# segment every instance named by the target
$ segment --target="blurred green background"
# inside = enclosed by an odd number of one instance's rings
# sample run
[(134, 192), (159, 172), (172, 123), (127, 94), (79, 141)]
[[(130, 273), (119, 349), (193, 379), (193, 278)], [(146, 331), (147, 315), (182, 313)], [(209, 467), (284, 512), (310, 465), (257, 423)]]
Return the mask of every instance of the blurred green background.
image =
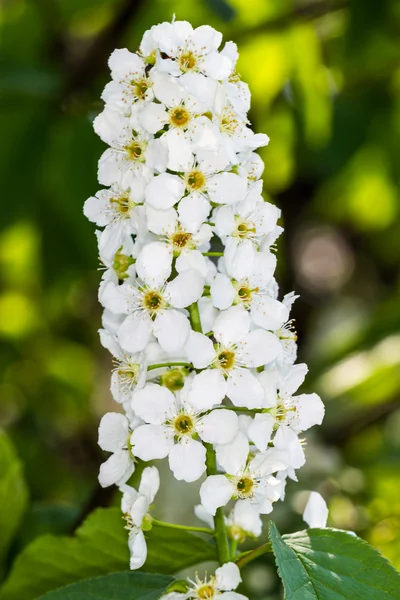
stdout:
[[(115, 409), (108, 390), (111, 358), (100, 346), (97, 335), (101, 314), (95, 293), (100, 277), (93, 226), (81, 214), (84, 200), (99, 189), (96, 179), (97, 161), (104, 147), (92, 131), (91, 120), (101, 109), (100, 94), (109, 77), (105, 60), (116, 46), (135, 50), (145, 29), (172, 16), (192, 21), (193, 25), (211, 24), (240, 46), (238, 70), (252, 91), (251, 121), (255, 130), (269, 133), (272, 142), (260, 152), (265, 161), (264, 186), (267, 197), (282, 209), (285, 234), (279, 242), (279, 280), (283, 293), (295, 289), (301, 296), (294, 309), (302, 359), (310, 365), (307, 388), (318, 391), (328, 407), (324, 425), (308, 434), (307, 465), (299, 472), (299, 483), (289, 486), (287, 500), (272, 513), (282, 532), (299, 529), (307, 490), (318, 489), (329, 502), (331, 527), (350, 529), (371, 542), (400, 569), (400, 313), (399, 290), (400, 224), (399, 176), (400, 172), (400, 3), (396, 0), (338, 0), (334, 1), (248, 0), (4, 0), (1, 7), (0, 112), (1, 147), (0, 318), (0, 426), (8, 431), (23, 462), (32, 504), (16, 548), (42, 531), (70, 531), (92, 507), (117, 501), (97, 486), (97, 470), (103, 456), (96, 446), (97, 424), (104, 411)], [(247, 570), (250, 598), (273, 598), (277, 585), (271, 564), (264, 559)], [(171, 478), (163, 493), (164, 509), (174, 503), (172, 518), (183, 518), (173, 499), (188, 488), (187, 519), (198, 489), (172, 484)]]

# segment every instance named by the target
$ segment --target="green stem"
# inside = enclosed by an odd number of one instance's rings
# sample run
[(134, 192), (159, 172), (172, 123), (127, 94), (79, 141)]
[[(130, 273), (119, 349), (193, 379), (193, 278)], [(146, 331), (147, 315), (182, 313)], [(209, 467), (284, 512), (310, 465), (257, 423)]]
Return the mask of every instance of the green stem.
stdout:
[(214, 535), (214, 531), (208, 528), (181, 525), (164, 522), (156, 519), (152, 518), (151, 522), (153, 526), (157, 526), (160, 527), (187, 531), (203, 533), (211, 535)]
[[(222, 565), (230, 560), (230, 551), (228, 538), (223, 509), (222, 507), (218, 508), (214, 517), (215, 536), (218, 558), (220, 565)], [(213, 448), (212, 444), (205, 443), (207, 453), (206, 458), (207, 474), (208, 476), (217, 474), (216, 454)]]
[(160, 368), (167, 367), (184, 366), (186, 367), (193, 368), (193, 366), (191, 363), (183, 362), (169, 362), (167, 363), (159, 363), (151, 365), (149, 365), (147, 369), (148, 371), (153, 370)]
[(188, 307), (188, 308), (190, 316), (190, 320), (192, 327), (194, 331), (202, 333), (202, 330), (200, 316), (199, 310), (197, 302), (196, 302), (192, 304)]
[(257, 558), (263, 554), (272, 552), (272, 545), (268, 542), (251, 551), (245, 552), (241, 554), (237, 557), (235, 562), (239, 568), (243, 568), (243, 567)]
[(227, 406), (223, 406), (223, 409), (228, 410), (229, 410), (240, 413), (249, 413), (254, 414), (259, 413), (263, 413), (267, 412), (266, 409), (252, 409), (245, 407)]
[(207, 252), (201, 253), (204, 255), (202, 256), (215, 257), (220, 257), (224, 256), (224, 253), (222, 252), (217, 252), (211, 251), (213, 252)]
[(231, 560), (234, 561), (235, 559), (238, 543), (238, 541), (234, 539), (231, 540), (230, 548), (230, 552)]

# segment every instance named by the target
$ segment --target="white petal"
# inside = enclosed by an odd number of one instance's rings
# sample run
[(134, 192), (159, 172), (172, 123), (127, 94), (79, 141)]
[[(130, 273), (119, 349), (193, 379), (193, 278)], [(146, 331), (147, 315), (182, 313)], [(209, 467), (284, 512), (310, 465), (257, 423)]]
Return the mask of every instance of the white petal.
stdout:
[(251, 274), (253, 265), (256, 255), (256, 250), (251, 240), (245, 240), (239, 244), (235, 241), (237, 240), (229, 239), (226, 244), (224, 255), (227, 270), (230, 275), (237, 280), (240, 280), (246, 278)]
[(200, 251), (196, 250), (184, 250), (176, 259), (175, 267), (178, 273), (189, 270), (195, 270), (205, 279), (208, 274), (208, 263), (206, 257), (204, 257)]
[(235, 406), (244, 406), (251, 409), (256, 408), (261, 408), (263, 404), (264, 394), (263, 388), (253, 373), (247, 369), (235, 369), (228, 377), (226, 394)]
[(200, 73), (188, 72), (181, 76), (180, 82), (190, 94), (196, 97), (201, 102), (207, 104), (210, 108), (213, 104), (215, 97), (217, 86), (217, 82), (211, 79), (206, 77)]
[(327, 505), (325, 501), (319, 493), (315, 492), (311, 492), (308, 499), (303, 515), (303, 518), (310, 528), (325, 528), (326, 526), (328, 515), (328, 510)]
[(315, 393), (310, 394), (303, 394), (293, 397), (293, 399), (297, 408), (296, 415), (297, 415), (296, 424), (300, 431), (305, 431), (315, 425), (321, 425), (324, 417), (325, 411), (324, 405), (320, 397)]
[(166, 141), (163, 137), (150, 140), (147, 147), (145, 155), (146, 163), (146, 168), (153, 169), (156, 173), (164, 173), (167, 168), (168, 156), (168, 147)]
[(119, 486), (125, 483), (130, 477), (135, 470), (135, 466), (130, 454), (127, 450), (121, 450), (111, 455), (106, 462), (105, 462), (100, 466), (99, 477), (98, 476), (99, 482), (102, 487), (107, 487), (114, 484)]
[(205, 480), (201, 486), (200, 491), (201, 502), (207, 512), (212, 515), (215, 515), (217, 508), (224, 506), (229, 502), (234, 492), (233, 484), (223, 475), (211, 475)]
[(190, 330), (190, 324), (188, 319), (184, 314), (177, 310), (173, 309), (167, 309), (158, 314), (154, 322), (153, 328), (154, 334), (157, 338), (160, 345), (165, 352), (177, 352), (183, 348)]
[(161, 459), (166, 457), (169, 453), (174, 444), (173, 437), (173, 432), (166, 428), (160, 425), (142, 425), (135, 429), (132, 434), (131, 439), (134, 454), (139, 458), (147, 462), (154, 459)]
[(176, 209), (172, 208), (165, 210), (158, 210), (147, 204), (146, 209), (147, 225), (149, 230), (154, 233), (159, 235), (164, 234), (164, 235), (174, 230), (176, 226), (177, 222), (177, 214)]
[(231, 442), (238, 432), (238, 419), (236, 413), (232, 411), (224, 409), (217, 409), (212, 411), (208, 414), (202, 417), (200, 421), (197, 425), (197, 431), (203, 441), (214, 444), (214, 443), (223, 444)]
[(129, 512), (132, 519), (133, 524), (138, 527), (141, 527), (143, 519), (147, 513), (149, 508), (149, 504), (148, 500), (144, 495), (138, 494), (137, 498), (135, 499)]
[(145, 564), (147, 556), (147, 548), (146, 541), (144, 536), (143, 531), (139, 530), (129, 535), (129, 548), (131, 553), (130, 562), (130, 569), (135, 570), (141, 568)]
[(171, 450), (169, 457), (169, 465), (174, 475), (177, 480), (183, 480), (187, 482), (193, 482), (200, 478), (206, 469), (206, 465), (205, 461), (206, 457), (206, 449), (201, 443), (190, 438), (182, 438)]
[(218, 590), (224, 591), (235, 590), (238, 586), (242, 579), (240, 575), (240, 571), (237, 565), (232, 562), (229, 562), (218, 568), (215, 573), (217, 585)]
[(146, 201), (152, 206), (157, 209), (165, 210), (173, 207), (182, 197), (184, 193), (185, 185), (182, 179), (178, 176), (166, 173), (162, 173), (152, 179), (150, 183), (147, 185), (145, 193)]
[(231, 60), (226, 56), (220, 53), (216, 52), (210, 52), (205, 58), (202, 65), (205, 74), (212, 78), (216, 80), (220, 80), (225, 79), (232, 73), (233, 66)]
[(101, 449), (110, 452), (115, 452), (125, 447), (128, 441), (129, 425), (127, 418), (123, 414), (110, 412), (103, 416), (99, 425), (98, 438), (98, 443)]
[(165, 109), (163, 105), (152, 102), (144, 105), (140, 112), (140, 120), (142, 125), (145, 130), (152, 134), (154, 134), (161, 130), (168, 121), (168, 116)]
[(147, 423), (158, 425), (164, 423), (172, 417), (176, 402), (174, 394), (168, 388), (152, 383), (148, 383), (145, 387), (140, 390), (135, 392), (132, 399), (131, 405), (136, 414)]
[(121, 346), (126, 352), (135, 352), (143, 350), (146, 346), (150, 337), (152, 329), (151, 320), (147, 315), (137, 316), (135, 313), (127, 317), (121, 325), (118, 331), (118, 339)]
[(153, 87), (156, 98), (165, 105), (169, 107), (175, 106), (179, 104), (183, 98), (184, 93), (178, 82), (175, 78), (163, 73), (155, 71), (153, 75)]
[(246, 532), (250, 533), (255, 537), (260, 537), (262, 530), (262, 521), (257, 511), (253, 507), (249, 500), (238, 500), (235, 504), (232, 514), (232, 518), (235, 525), (237, 525)]
[(273, 276), (276, 266), (277, 261), (275, 255), (269, 252), (257, 252), (255, 255), (252, 267), (252, 272), (251, 276), (254, 281), (257, 285), (262, 286), (266, 284), (270, 281)]
[(214, 324), (219, 312), (213, 305), (211, 299), (212, 298), (202, 297), (198, 301), (198, 306), (200, 314), (202, 330), (207, 333), (213, 330)]
[(240, 358), (246, 366), (256, 368), (272, 361), (281, 353), (281, 346), (279, 340), (273, 333), (261, 329), (257, 329), (250, 332), (240, 343)]
[(250, 325), (250, 318), (248, 312), (243, 308), (245, 307), (239, 305), (231, 307), (221, 313), (216, 320), (214, 326), (214, 334), (217, 341), (225, 345), (229, 345), (234, 344), (244, 337), (248, 333)]
[(278, 398), (277, 394), (277, 390), (279, 377), (278, 371), (274, 369), (264, 369), (264, 371), (257, 375), (257, 378), (260, 382), (264, 390), (263, 408), (270, 408), (276, 406)]
[(211, 206), (208, 200), (203, 195), (195, 193), (191, 193), (179, 202), (178, 209), (179, 218), (184, 228), (189, 232), (193, 233), (197, 232), (201, 225), (206, 219), (210, 211)]
[(281, 395), (282, 394), (286, 397), (292, 396), (298, 389), (304, 381), (306, 375), (308, 371), (308, 366), (304, 363), (300, 363), (292, 367), (280, 386)]
[(144, 61), (135, 53), (130, 52), (127, 48), (120, 49), (117, 49), (112, 52), (108, 60), (108, 65), (112, 73), (112, 75), (115, 80), (119, 80), (124, 78), (128, 75), (134, 75), (143, 76), (145, 67)]
[(172, 262), (173, 257), (171, 247), (164, 243), (155, 241), (145, 245), (139, 254), (136, 263), (136, 270), (138, 275), (145, 283), (151, 287), (160, 287), (171, 274)]
[(160, 479), (158, 469), (155, 467), (146, 467), (143, 471), (139, 487), (139, 493), (143, 495), (147, 498), (149, 505), (153, 502), (155, 496), (158, 491), (160, 483)]
[(228, 173), (224, 172), (213, 176), (208, 183), (207, 190), (212, 201), (218, 204), (233, 204), (240, 201), (245, 197), (247, 190), (247, 181), (240, 177), (240, 176), (233, 173)]
[(236, 229), (236, 225), (235, 214), (233, 208), (229, 206), (222, 206), (214, 211), (215, 217), (215, 227), (218, 235), (229, 235)]
[(216, 358), (216, 354), (212, 340), (208, 337), (198, 332), (195, 332), (191, 330), (188, 337), (185, 347), (188, 359), (196, 369), (204, 369)]
[(218, 445), (216, 447), (216, 454), (219, 465), (228, 473), (232, 475), (239, 474), (244, 468), (248, 459), (249, 449), (249, 443), (245, 435), (239, 431), (234, 439), (230, 443)]
[(168, 295), (170, 303), (176, 308), (184, 308), (197, 301), (202, 295), (204, 287), (204, 277), (197, 271), (193, 269), (189, 269), (180, 273), (170, 282), (166, 285), (166, 294)]
[(248, 434), (250, 439), (261, 452), (267, 451), (269, 441), (270, 441), (273, 429), (275, 424), (275, 420), (273, 416), (269, 414), (265, 413), (266, 414), (256, 414), (248, 430)]
[(192, 152), (192, 145), (186, 134), (179, 130), (173, 129), (163, 136), (165, 137), (168, 149), (168, 169), (178, 172), (186, 172), (190, 170), (194, 162), (194, 158)]
[(251, 317), (255, 324), (267, 330), (275, 331), (278, 329), (288, 320), (289, 314), (287, 307), (282, 303), (265, 295), (261, 296), (256, 296), (253, 301), (251, 307)]
[(236, 291), (232, 284), (230, 279), (225, 274), (217, 273), (211, 285), (211, 289), (210, 289), (212, 301), (214, 306), (220, 310), (225, 310), (231, 306), (236, 295)]
[(220, 371), (216, 369), (207, 369), (196, 375), (193, 380), (188, 399), (191, 405), (200, 411), (208, 410), (221, 403), (224, 399), (226, 386), (224, 377)]
[(124, 130), (129, 127), (129, 120), (124, 117), (119, 111), (112, 110), (111, 108), (105, 108), (95, 119), (93, 123), (94, 130), (105, 143), (111, 146), (118, 143), (121, 138), (121, 134), (123, 135)]

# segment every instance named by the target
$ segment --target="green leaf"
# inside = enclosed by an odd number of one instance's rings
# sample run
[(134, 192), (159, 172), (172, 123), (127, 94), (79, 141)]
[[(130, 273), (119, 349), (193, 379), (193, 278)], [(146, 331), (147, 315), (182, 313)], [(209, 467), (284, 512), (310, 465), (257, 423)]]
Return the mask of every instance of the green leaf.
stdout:
[(22, 473), (21, 464), (9, 439), (5, 433), (0, 430), (0, 539), (0, 560), (4, 557), (19, 525), (26, 507), (28, 494), (27, 489)]
[(151, 575), (146, 573), (128, 572), (123, 572), (85, 580), (81, 582), (70, 585), (42, 596), (39, 600), (89, 600), (116, 600), (158, 600), (172, 582), (174, 578), (163, 575)]
[(270, 524), (270, 536), (279, 574), (283, 582), (286, 600), (397, 600), (400, 594), (400, 575), (380, 553), (358, 537), (343, 531), (328, 529), (311, 529), (282, 537), (274, 524)]
[[(16, 559), (11, 572), (0, 593), (0, 600), (31, 600), (53, 589), (87, 578), (125, 570), (129, 567), (129, 553), (127, 543), (128, 535), (119, 508), (109, 508), (95, 510), (77, 531), (74, 537), (46, 535), (38, 538), (28, 545)], [(148, 542), (148, 558), (144, 567), (145, 572), (172, 573), (204, 561), (215, 560), (215, 546), (199, 537), (184, 531), (155, 527), (145, 535)]]

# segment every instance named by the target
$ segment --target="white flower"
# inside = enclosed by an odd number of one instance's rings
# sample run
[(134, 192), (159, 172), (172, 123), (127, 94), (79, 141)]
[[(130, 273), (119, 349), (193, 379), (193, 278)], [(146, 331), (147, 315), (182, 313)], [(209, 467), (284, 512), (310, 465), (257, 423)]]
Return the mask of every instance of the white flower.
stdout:
[(126, 528), (129, 532), (129, 536), (128, 543), (130, 551), (130, 567), (132, 570), (139, 569), (145, 563), (147, 556), (147, 546), (143, 531), (151, 528), (151, 518), (148, 514), (157, 492), (159, 488), (159, 474), (157, 468), (153, 467), (146, 467), (143, 471), (138, 491), (127, 485), (119, 487), (123, 493), (121, 504), (121, 508), (126, 522)]
[(211, 226), (203, 223), (197, 231), (188, 231), (184, 227), (178, 220), (177, 212), (172, 208), (165, 211), (155, 209), (147, 205), (148, 222), (150, 230), (155, 233), (159, 234), (161, 242), (165, 244), (164, 251), (168, 251), (171, 266), (174, 258), (176, 259), (175, 266), (178, 273), (191, 268), (199, 271), (205, 279), (207, 275), (208, 271), (208, 261), (201, 253), (209, 248), (209, 241), (213, 234)]
[(212, 283), (210, 291), (214, 306), (222, 310), (226, 309), (233, 304), (240, 304), (250, 311), (250, 315), (254, 324), (268, 330), (274, 331), (283, 326), (289, 315), (289, 311), (283, 302), (279, 302), (275, 297), (275, 284), (272, 278), (276, 263), (276, 257), (270, 253), (257, 252), (252, 260), (245, 261), (241, 266), (236, 262), (234, 270), (241, 273), (242, 277), (238, 280), (223, 273), (218, 273)]
[(311, 492), (308, 499), (303, 515), (303, 518), (310, 528), (325, 528), (326, 526), (328, 515), (328, 510), (327, 505), (325, 501), (319, 493), (315, 492)]
[(239, 201), (244, 198), (247, 190), (247, 182), (238, 175), (232, 172), (225, 172), (215, 173), (215, 168), (211, 165), (193, 165), (187, 169), (180, 175), (163, 173), (153, 178), (147, 186), (145, 193), (146, 202), (157, 209), (165, 210), (174, 207), (187, 193), (188, 197), (194, 194), (196, 199), (199, 194), (205, 195), (206, 200), (221, 204), (231, 204)]
[[(253, 247), (253, 252), (261, 247), (261, 243), (264, 237), (271, 233), (276, 227), (277, 220), (280, 216), (280, 210), (272, 204), (264, 201), (261, 195), (262, 187), (261, 181), (252, 185), (245, 199), (233, 206), (224, 206), (219, 208), (214, 211), (215, 225), (215, 230), (218, 235), (226, 246), (225, 257), (226, 262), (233, 261), (236, 254), (246, 252), (249, 254)], [(232, 274), (237, 278), (237, 273)]]
[(261, 373), (258, 380), (263, 384), (268, 404), (273, 401), (273, 408), (270, 412), (275, 418), (277, 427), (289, 427), (296, 433), (304, 431), (315, 425), (321, 425), (324, 415), (324, 406), (319, 396), (315, 393), (307, 394), (294, 395), (297, 390), (303, 382), (308, 370), (307, 366), (304, 363), (293, 366), (285, 377), (280, 377), (278, 371)]
[[(260, 536), (262, 531), (262, 521), (258, 512), (253, 507), (249, 500), (237, 500), (233, 508), (225, 519), (228, 535), (230, 539), (234, 540), (238, 543), (243, 543), (246, 537), (256, 538)], [(194, 512), (199, 519), (207, 524), (210, 529), (214, 529), (214, 520), (212, 515), (207, 512), (201, 504), (195, 506)]]
[(108, 189), (100, 190), (96, 195), (86, 200), (84, 207), (84, 214), (88, 219), (105, 228), (98, 236), (99, 251), (102, 260), (111, 260), (117, 251), (126, 246), (133, 246), (131, 235), (141, 234), (145, 228), (145, 210), (143, 205), (145, 181), (141, 178), (136, 178), (132, 185), (133, 193), (130, 189), (124, 190), (115, 185)]
[[(226, 54), (218, 53), (218, 49), (222, 41), (222, 34), (206, 24), (195, 29), (187, 21), (176, 21), (172, 23), (164, 23), (152, 27), (145, 41), (142, 40), (141, 51), (146, 56), (150, 47), (155, 47), (168, 57), (164, 59), (158, 58), (156, 67), (175, 76), (179, 76), (183, 79), (189, 75), (202, 73), (216, 80), (226, 79), (232, 72), (234, 65), (231, 57)], [(188, 81), (194, 81), (192, 76)]]
[(240, 571), (236, 564), (232, 562), (228, 562), (216, 570), (215, 575), (208, 579), (200, 580), (196, 574), (196, 581), (189, 580), (190, 586), (187, 591), (183, 593), (177, 592), (171, 592), (161, 597), (165, 600), (187, 600), (191, 599), (198, 600), (207, 599), (212, 600), (216, 599), (227, 600), (247, 600), (247, 598), (241, 594), (234, 592), (241, 581)]
[(234, 440), (230, 443), (217, 446), (217, 459), (220, 466), (226, 471), (227, 475), (212, 475), (207, 478), (200, 488), (201, 502), (207, 512), (214, 516), (217, 508), (225, 505), (232, 499), (249, 500), (253, 507), (258, 513), (265, 514), (271, 512), (273, 502), (279, 499), (278, 481), (272, 474), (287, 467), (283, 455), (271, 448), (265, 452), (257, 454), (248, 462), (249, 454), (249, 444), (243, 433), (239, 432)]
[(209, 117), (204, 115), (211, 110), (213, 102), (213, 94), (205, 101), (201, 102), (195, 97), (188, 93), (186, 89), (180, 85), (176, 79), (164, 73), (154, 73), (154, 90), (158, 103), (153, 102), (144, 104), (140, 112), (140, 121), (145, 130), (152, 134), (156, 134), (167, 126), (168, 130), (162, 134), (167, 144), (169, 152), (168, 168), (177, 171), (185, 170), (191, 166), (191, 152), (195, 152), (200, 149), (215, 150), (219, 149), (219, 135), (215, 132)]
[(114, 312), (128, 315), (119, 327), (117, 334), (120, 345), (127, 352), (133, 353), (143, 350), (154, 334), (163, 349), (173, 352), (183, 348), (190, 330), (190, 326), (187, 316), (180, 310), (196, 301), (201, 295), (203, 288), (203, 279), (197, 271), (187, 270), (180, 274), (172, 281), (153, 286), (137, 282), (136, 285), (124, 284), (117, 286), (111, 282), (104, 289), (102, 300), (105, 307)]
[(143, 177), (147, 182), (153, 175), (152, 168), (160, 172), (165, 170), (169, 153), (166, 146), (162, 139), (155, 139), (146, 132), (137, 132), (133, 131), (130, 120), (118, 112), (106, 107), (101, 114), (96, 117), (93, 124), (96, 133), (111, 147), (105, 151), (99, 161), (98, 178), (100, 183), (104, 185), (118, 184), (123, 188), (133, 187), (137, 177)]
[(132, 104), (143, 101), (150, 100), (153, 98), (152, 84), (152, 75), (148, 76), (146, 72), (146, 63), (143, 58), (125, 48), (114, 50), (109, 58), (108, 64), (111, 71), (112, 81), (107, 84), (104, 89), (101, 97), (107, 106), (117, 109), (129, 114)]
[(234, 306), (220, 313), (215, 322), (213, 328), (214, 335), (217, 343), (214, 345), (211, 339), (202, 334), (191, 331), (186, 346), (186, 351), (189, 359), (196, 369), (206, 369), (194, 377), (191, 392), (191, 401), (195, 407), (205, 410), (211, 408), (215, 405), (221, 403), (225, 395), (237, 406), (245, 406), (249, 408), (260, 408), (263, 402), (264, 392), (260, 383), (251, 369), (256, 368), (273, 360), (279, 352), (279, 345), (274, 335), (261, 329), (250, 331), (250, 316), (242, 306)]
[(245, 113), (239, 113), (234, 106), (226, 94), (226, 88), (220, 86), (216, 95), (213, 120), (220, 135), (222, 150), (226, 155), (231, 163), (236, 164), (236, 157), (237, 153), (249, 150), (254, 150), (259, 147), (267, 145), (270, 142), (268, 136), (264, 134), (255, 134), (248, 126), (248, 121)]
[(187, 388), (191, 385), (187, 380), (184, 387), (180, 393), (175, 395), (167, 388), (154, 384), (148, 384), (141, 390), (135, 393), (132, 400), (132, 406), (136, 414), (142, 418), (146, 424), (138, 427), (131, 439), (135, 454), (140, 458), (147, 461), (168, 456), (171, 469), (178, 480), (195, 481), (205, 472), (206, 467), (205, 463), (206, 451), (202, 442), (215, 443), (225, 443), (231, 441), (236, 434), (238, 426), (236, 414), (231, 411), (220, 409), (204, 414), (194, 408), (188, 400)]
[[(297, 357), (297, 335), (294, 326), (293, 320), (288, 320), (285, 324), (275, 331), (275, 333), (281, 345), (281, 351), (276, 360), (276, 364), (278, 368), (285, 369), (293, 365)], [(288, 309), (289, 313), (294, 302), (298, 297), (294, 292), (285, 295), (282, 302)]]
[(101, 465), (99, 475), (99, 481), (102, 487), (107, 487), (114, 484), (121, 485), (127, 481), (135, 470), (134, 458), (130, 450), (130, 444), (129, 440), (132, 430), (140, 421), (138, 420), (134, 423), (130, 423), (127, 417), (123, 414), (110, 412), (104, 415), (99, 426), (98, 439), (98, 443), (102, 450), (114, 453)]

